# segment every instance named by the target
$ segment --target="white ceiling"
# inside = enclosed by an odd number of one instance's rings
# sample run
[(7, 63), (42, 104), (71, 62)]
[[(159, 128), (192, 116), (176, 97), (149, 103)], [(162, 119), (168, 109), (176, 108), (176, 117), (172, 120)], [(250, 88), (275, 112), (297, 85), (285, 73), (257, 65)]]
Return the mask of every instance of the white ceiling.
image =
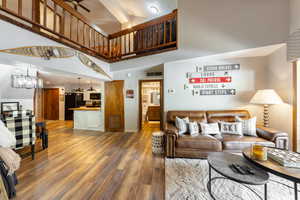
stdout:
[[(123, 24), (127, 24), (132, 26), (157, 17), (167, 14), (171, 12), (175, 9), (177, 8), (177, 0), (99, 0), (119, 21), (119, 22)], [(152, 13), (149, 8), (152, 5), (156, 6), (159, 10), (159, 13), (157, 14)]]
[(117, 19), (104, 5), (99, 2), (99, 0), (83, 0), (83, 1), (79, 3), (83, 5), (86, 7), (91, 11), (89, 12), (86, 11), (80, 7), (78, 7), (78, 12), (79, 12), (87, 18), (94, 24), (98, 26), (104, 33), (109, 34), (114, 33), (120, 30), (121, 28), (121, 23)]
[(64, 87), (68, 88), (75, 89), (79, 87), (79, 82), (78, 78), (82, 78), (80, 80), (80, 87), (85, 89), (90, 87), (91, 85), (94, 87), (101, 86), (101, 82), (102, 84), (104, 82), (90, 77), (74, 74), (57, 71), (51, 70), (53, 71), (45, 70), (40, 70), (39, 73), (39, 77), (43, 79), (44, 83), (44, 87)]

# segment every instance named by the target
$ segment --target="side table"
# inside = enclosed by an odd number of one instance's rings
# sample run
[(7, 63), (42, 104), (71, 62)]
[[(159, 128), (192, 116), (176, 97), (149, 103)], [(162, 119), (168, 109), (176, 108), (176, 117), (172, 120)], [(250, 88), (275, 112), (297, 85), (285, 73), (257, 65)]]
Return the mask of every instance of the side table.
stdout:
[(164, 142), (165, 144), (164, 139), (165, 141), (164, 136), (164, 132), (160, 131), (156, 131), (158, 132), (153, 132), (152, 135), (152, 152), (155, 154), (160, 154), (164, 153)]

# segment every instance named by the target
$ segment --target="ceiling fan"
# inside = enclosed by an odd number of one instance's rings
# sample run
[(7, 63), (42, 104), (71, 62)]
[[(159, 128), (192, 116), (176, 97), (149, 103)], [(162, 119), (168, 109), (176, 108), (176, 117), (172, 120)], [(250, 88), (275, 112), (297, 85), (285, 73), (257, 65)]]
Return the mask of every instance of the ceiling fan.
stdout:
[(66, 2), (72, 3), (74, 5), (74, 9), (77, 10), (78, 10), (78, 7), (80, 7), (85, 10), (85, 11), (90, 12), (90, 9), (89, 9), (80, 3), (85, 0), (63, 0)]

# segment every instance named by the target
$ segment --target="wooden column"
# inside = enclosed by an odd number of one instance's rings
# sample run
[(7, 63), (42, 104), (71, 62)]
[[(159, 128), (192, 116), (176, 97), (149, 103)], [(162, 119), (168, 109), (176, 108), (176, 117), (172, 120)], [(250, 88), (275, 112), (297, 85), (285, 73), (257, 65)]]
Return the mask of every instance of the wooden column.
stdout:
[(293, 108), (292, 115), (292, 120), (293, 118), (292, 127), (292, 139), (291, 137), (292, 145), (292, 149), (294, 152), (298, 152), (297, 151), (298, 142), (297, 144), (298, 137), (298, 123), (299, 123), (297, 115), (297, 106), (298, 108), (297, 99), (297, 94), (298, 96), (297, 87), (297, 70), (298, 72), (297, 66), (297, 62), (296, 60), (293, 64), (293, 68), (292, 72), (293, 76), (293, 82), (292, 86), (293, 92), (293, 105), (292, 110)]
[[(36, 23), (40, 24), (40, 0), (32, 0), (32, 20)], [(33, 25), (33, 29), (35, 30), (39, 30), (39, 27), (35, 25)]]

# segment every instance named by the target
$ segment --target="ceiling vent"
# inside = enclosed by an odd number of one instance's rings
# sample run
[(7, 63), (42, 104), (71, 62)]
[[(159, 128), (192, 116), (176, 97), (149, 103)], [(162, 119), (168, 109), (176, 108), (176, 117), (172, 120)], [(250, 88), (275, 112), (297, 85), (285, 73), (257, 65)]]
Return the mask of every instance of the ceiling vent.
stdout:
[(148, 77), (158, 76), (162, 76), (163, 74), (163, 72), (147, 72), (146, 75)]

